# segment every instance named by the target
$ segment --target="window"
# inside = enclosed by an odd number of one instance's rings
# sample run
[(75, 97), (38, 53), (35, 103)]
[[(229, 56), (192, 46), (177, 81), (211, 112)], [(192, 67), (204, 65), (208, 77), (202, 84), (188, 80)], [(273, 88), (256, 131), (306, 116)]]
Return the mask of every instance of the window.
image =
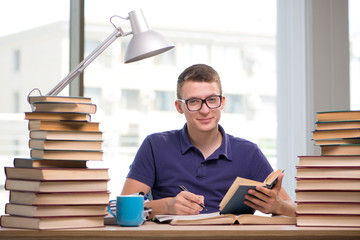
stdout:
[(19, 72), (20, 70), (20, 50), (15, 50), (14, 53), (14, 62), (13, 60), (14, 66), (14, 72)]
[[(154, 61), (156, 65), (163, 65), (172, 66), (176, 64), (175, 53), (177, 51), (171, 51), (167, 53), (169, 54), (161, 54), (154, 57)], [(176, 44), (175, 42), (174, 44)]]
[(360, 7), (360, 2), (355, 0), (349, 0), (349, 30), (350, 52), (350, 93), (351, 97), (350, 102), (351, 109), (356, 110), (360, 110), (360, 95), (358, 91), (360, 88), (360, 27), (359, 23), (360, 21), (360, 17), (357, 11)]
[(120, 140), (120, 146), (123, 147), (137, 147), (139, 144), (139, 126), (136, 124), (129, 124), (127, 128), (127, 132), (121, 135)]
[(174, 107), (175, 93), (170, 91), (156, 91), (155, 94), (155, 110), (160, 111), (174, 111)]
[(239, 95), (231, 94), (227, 94), (225, 95), (226, 99), (226, 103), (225, 110), (227, 113), (244, 113), (243, 106), (243, 96)]
[(121, 103), (122, 109), (131, 110), (140, 110), (140, 97), (139, 90), (133, 90), (125, 89), (121, 91)]
[[(258, 142), (264, 139), (271, 143), (276, 142), (276, 111), (272, 112), (266, 123), (268, 127), (258, 131), (258, 125), (264, 125), (265, 120), (260, 116), (262, 96), (276, 99), (276, 58), (275, 54), (276, 22), (276, 0), (264, 0), (248, 1), (230, 0), (210, 2), (203, 0), (192, 1), (188, 0), (172, 1), (171, 7), (160, 10), (157, 6), (167, 6), (167, 0), (155, 0), (150, 2), (145, 0), (121, 1), (109, 1), (105, 5), (100, 1), (87, 1), (85, 7), (85, 41), (101, 41), (106, 38), (113, 32), (113, 27), (107, 19), (116, 14), (126, 18), (127, 13), (141, 7), (150, 27), (169, 38), (175, 45), (174, 49), (157, 56), (134, 63), (124, 64), (123, 58), (126, 47), (132, 36), (119, 38), (103, 54), (112, 56), (117, 62), (109, 67), (104, 67), (102, 56), (94, 61), (85, 72), (84, 80), (85, 88), (90, 87), (101, 88), (98, 104), (100, 122), (106, 130), (105, 141), (107, 145), (105, 159), (106, 164), (117, 166), (116, 174), (110, 176), (113, 182), (118, 182), (116, 192), (119, 192), (137, 149), (147, 135), (155, 132), (182, 128), (185, 122), (184, 116), (178, 113), (174, 107), (176, 82), (181, 71), (192, 64), (203, 63), (213, 66), (219, 73), (222, 80), (224, 94), (227, 100), (221, 123), (228, 133)], [(276, 144), (266, 144), (266, 153), (276, 162)], [(131, 31), (128, 21), (117, 22), (124, 31)], [(268, 109), (276, 109), (275, 101), (266, 101)], [(197, 11), (206, 4), (206, 11)], [(113, 11), (119, 8), (121, 12)], [(187, 16), (182, 15), (186, 10)], [(125, 169), (119, 174), (120, 169)]]
[[(29, 158), (28, 138), (29, 134), (27, 125), (28, 123), (24, 118), (24, 112), (31, 111), (30, 106), (27, 101), (27, 96), (33, 88), (39, 88), (44, 95), (62, 79), (69, 71), (69, 38), (68, 34), (69, 24), (69, 1), (57, 0), (52, 1), (42, 0), (15, 0), (11, 1), (7, 1), (3, 7), (0, 16), (0, 21), (4, 23), (0, 29), (0, 69), (2, 86), (0, 90), (0, 130), (0, 170), (7, 166), (12, 166), (14, 158), (20, 157)], [(4, 191), (5, 175), (1, 173), (0, 178), (0, 213), (3, 214), (5, 204), (8, 200), (8, 191)], [(62, 93), (66, 96), (66, 90)]]

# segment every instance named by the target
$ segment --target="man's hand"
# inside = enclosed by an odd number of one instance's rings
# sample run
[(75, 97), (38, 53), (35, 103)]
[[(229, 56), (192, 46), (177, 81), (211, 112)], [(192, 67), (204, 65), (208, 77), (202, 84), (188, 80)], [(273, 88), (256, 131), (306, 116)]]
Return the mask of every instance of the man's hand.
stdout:
[(199, 195), (196, 195), (190, 192), (185, 191), (181, 191), (176, 197), (172, 198), (169, 199), (168, 206), (168, 210), (169, 214), (183, 215), (198, 214), (203, 210), (201, 206), (198, 205), (200, 204), (204, 204), (204, 197)]
[(252, 189), (249, 190), (247, 195), (245, 195), (246, 200), (245, 204), (255, 209), (267, 214), (272, 213), (270, 214), (275, 214), (293, 216), (295, 215), (295, 206), (292, 202), (290, 198), (282, 187), (282, 181), (284, 177), (284, 174), (279, 174), (278, 180), (276, 184), (272, 189), (268, 189), (260, 186), (256, 186), (256, 191)]

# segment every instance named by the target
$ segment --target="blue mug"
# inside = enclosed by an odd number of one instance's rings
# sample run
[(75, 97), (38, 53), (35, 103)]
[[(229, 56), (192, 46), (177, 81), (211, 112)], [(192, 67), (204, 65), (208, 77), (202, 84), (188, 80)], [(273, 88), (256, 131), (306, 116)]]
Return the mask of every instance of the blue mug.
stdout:
[[(122, 196), (117, 196), (117, 200), (111, 200), (109, 205), (108, 208), (109, 213), (113, 215), (120, 226), (133, 227), (141, 225), (144, 221), (144, 196), (140, 195), (120, 195)], [(116, 210), (115, 214), (111, 209), (110, 206), (112, 202), (116, 202)]]

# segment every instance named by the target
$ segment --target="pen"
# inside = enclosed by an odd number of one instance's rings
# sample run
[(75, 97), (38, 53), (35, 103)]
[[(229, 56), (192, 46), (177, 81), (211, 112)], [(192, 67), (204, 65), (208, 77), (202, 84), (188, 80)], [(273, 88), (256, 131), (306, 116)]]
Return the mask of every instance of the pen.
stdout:
[[(183, 185), (179, 185), (179, 187), (182, 191), (186, 191), (189, 192), (185, 186)], [(207, 209), (204, 205), (200, 203), (200, 204), (197, 205), (201, 206), (206, 212), (207, 210)]]

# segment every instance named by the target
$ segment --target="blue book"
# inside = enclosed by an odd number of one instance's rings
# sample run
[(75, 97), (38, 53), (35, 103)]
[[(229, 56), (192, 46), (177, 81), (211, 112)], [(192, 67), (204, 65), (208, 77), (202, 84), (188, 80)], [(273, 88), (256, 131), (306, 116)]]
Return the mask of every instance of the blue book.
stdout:
[(219, 203), (220, 209), (220, 214), (233, 214), (237, 215), (244, 214), (252, 214), (256, 211), (244, 203), (245, 199), (245, 195), (248, 193), (249, 189), (254, 189), (258, 186), (262, 186), (271, 189), (276, 184), (278, 177), (283, 171), (281, 170), (277, 170), (268, 175), (264, 182), (260, 182), (244, 178), (237, 177), (223, 198), (220, 204)]

